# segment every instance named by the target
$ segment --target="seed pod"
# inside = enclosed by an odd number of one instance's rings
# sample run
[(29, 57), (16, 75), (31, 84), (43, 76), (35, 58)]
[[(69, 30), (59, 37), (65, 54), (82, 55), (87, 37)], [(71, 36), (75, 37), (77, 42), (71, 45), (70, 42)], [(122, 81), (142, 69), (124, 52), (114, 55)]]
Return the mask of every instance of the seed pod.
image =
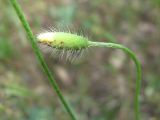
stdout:
[(45, 32), (47, 33), (42, 33), (37, 36), (38, 42), (44, 45), (46, 45), (51, 48), (53, 48), (53, 53), (57, 55), (61, 58), (65, 58), (64, 57), (68, 60), (72, 61), (76, 59), (79, 59), (89, 46), (89, 42), (87, 38), (74, 34), (62, 32)]

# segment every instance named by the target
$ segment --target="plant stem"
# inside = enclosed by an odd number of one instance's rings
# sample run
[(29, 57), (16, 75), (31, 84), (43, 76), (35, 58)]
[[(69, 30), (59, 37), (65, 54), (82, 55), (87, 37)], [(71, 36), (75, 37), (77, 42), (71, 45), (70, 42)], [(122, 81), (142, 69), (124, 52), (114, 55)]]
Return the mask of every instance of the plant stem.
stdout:
[(120, 49), (127, 53), (131, 58), (134, 62), (136, 67), (136, 73), (137, 71), (136, 75), (137, 74), (135, 93), (134, 104), (135, 118), (136, 120), (140, 120), (140, 103), (139, 105), (140, 98), (140, 94), (141, 84), (142, 74), (141, 67), (140, 63), (135, 55), (131, 50), (126, 47), (123, 46), (123, 45), (112, 43), (97, 42), (93, 42), (89, 41), (90, 46), (92, 47), (96, 46), (94, 47), (108, 47), (113, 48)]
[(29, 25), (24, 15), (20, 6), (17, 1), (18, 0), (10, 0), (10, 1), (16, 12), (24, 28), (31, 44), (36, 56), (40, 63), (51, 84), (53, 88), (57, 94), (61, 102), (72, 119), (72, 120), (76, 120), (76, 117), (70, 106), (64, 98), (58, 86), (51, 73), (47, 65), (44, 60), (38, 47), (35, 40), (36, 40), (35, 37), (34, 37)]

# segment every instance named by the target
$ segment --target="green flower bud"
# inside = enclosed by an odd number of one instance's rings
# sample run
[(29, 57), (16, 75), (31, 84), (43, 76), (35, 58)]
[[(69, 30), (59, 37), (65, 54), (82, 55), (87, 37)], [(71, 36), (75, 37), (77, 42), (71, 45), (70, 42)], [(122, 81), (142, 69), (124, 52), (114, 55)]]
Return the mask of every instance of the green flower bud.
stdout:
[(54, 48), (60, 49), (73, 50), (78, 50), (87, 48), (89, 46), (88, 39), (85, 38), (81, 36), (79, 36), (75, 34), (68, 33), (62, 32), (45, 32), (47, 33), (42, 33), (37, 36), (38, 42), (39, 42), (43, 44), (45, 44)]
[(52, 54), (59, 57), (60, 59), (65, 58), (70, 61), (74, 61), (81, 58), (89, 46), (90, 45), (88, 39), (84, 37), (74, 34), (62, 32), (44, 32), (46, 33), (42, 33), (37, 36), (38, 42), (42, 44), (43, 45), (47, 45), (48, 47), (46, 49), (53, 52), (52, 53)]

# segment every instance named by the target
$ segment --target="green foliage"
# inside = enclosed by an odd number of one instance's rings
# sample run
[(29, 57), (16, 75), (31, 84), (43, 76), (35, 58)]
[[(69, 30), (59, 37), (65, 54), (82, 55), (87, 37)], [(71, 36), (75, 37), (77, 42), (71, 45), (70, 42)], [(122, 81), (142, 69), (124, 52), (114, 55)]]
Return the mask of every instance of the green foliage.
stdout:
[(8, 39), (2, 38), (0, 36), (0, 58), (1, 60), (5, 60), (10, 58), (12, 54), (12, 49)]
[(75, 16), (76, 11), (76, 7), (73, 1), (71, 4), (67, 5), (65, 5), (57, 7), (53, 8), (55, 7), (50, 7), (49, 10), (50, 17), (51, 16), (55, 19), (61, 20), (58, 22), (62, 24), (58, 27), (63, 27), (65, 25), (71, 25)]
[(10, 96), (25, 97), (33, 96), (32, 92), (23, 86), (19, 84), (13, 83), (9, 83), (7, 84), (6, 85), (4, 91), (6, 95)]
[(48, 108), (46, 108), (42, 107), (44, 108), (38, 107), (40, 108), (36, 107), (31, 107), (33, 108), (29, 108), (28, 111), (28, 119), (26, 120), (53, 120), (54, 119), (54, 115), (52, 114), (50, 109)]
[(157, 7), (160, 7), (160, 0), (152, 0), (153, 5)]

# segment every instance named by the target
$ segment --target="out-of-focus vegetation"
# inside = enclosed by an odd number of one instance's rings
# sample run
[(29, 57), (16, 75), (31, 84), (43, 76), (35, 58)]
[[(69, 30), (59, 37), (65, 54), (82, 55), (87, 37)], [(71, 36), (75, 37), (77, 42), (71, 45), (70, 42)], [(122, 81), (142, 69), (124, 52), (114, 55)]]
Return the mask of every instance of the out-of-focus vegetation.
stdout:
[[(142, 64), (143, 76), (141, 98), (141, 104), (142, 120), (160, 120), (160, 65), (160, 34), (159, 36), (160, 28), (160, 0), (86, 0), (60, 0), (62, 1), (56, 0), (19, 0), (33, 31), (36, 34), (45, 29), (49, 30), (49, 27), (55, 27), (61, 30), (69, 28), (77, 32), (82, 31), (87, 36), (96, 41), (100, 41), (115, 42), (123, 44), (135, 51)], [(46, 61), (53, 73), (64, 94), (64, 95), (71, 104), (78, 114), (80, 120), (134, 120), (133, 107), (133, 102), (135, 83), (135, 73), (133, 65), (125, 54), (118, 50), (106, 49), (96, 49), (95, 52), (91, 51), (85, 59), (76, 64), (71, 64), (64, 61), (60, 61), (48, 54), (44, 53)], [(0, 120), (69, 120), (69, 116), (61, 106), (59, 100), (49, 84), (37, 62), (19, 21), (13, 9), (7, 0), (0, 0), (0, 6), (1, 10), (0, 15)]]

